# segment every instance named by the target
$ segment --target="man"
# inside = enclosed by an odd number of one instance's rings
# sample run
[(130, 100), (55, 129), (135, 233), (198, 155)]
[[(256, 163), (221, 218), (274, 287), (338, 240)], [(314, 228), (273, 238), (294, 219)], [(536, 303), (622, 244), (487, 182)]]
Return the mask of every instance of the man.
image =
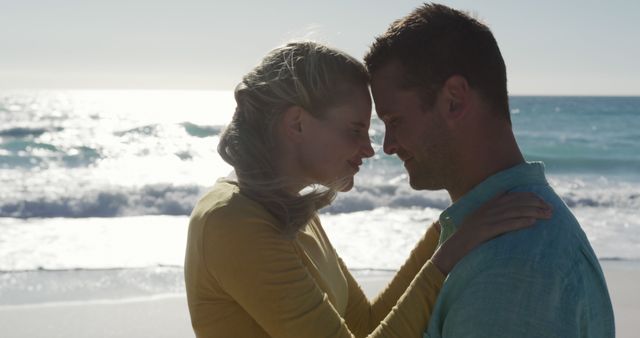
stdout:
[(546, 181), (542, 164), (525, 162), (512, 132), (508, 102), (505, 65), (496, 42), (488, 27), (465, 14), (442, 5), (427, 4), (392, 24), (388, 31), (378, 38), (364, 60), (372, 76), (372, 89), (377, 113), (386, 126), (384, 152), (398, 156), (404, 163), (413, 189), (446, 189), (454, 203), (440, 215), (441, 232), (440, 244), (448, 239), (464, 218), (486, 201), (506, 191), (533, 191), (554, 206), (553, 217), (549, 220), (539, 220), (536, 226), (501, 236), (481, 246), (462, 260), (449, 275), (442, 289), (425, 335), (430, 338), (509, 337), (583, 337), (604, 338), (615, 337), (613, 311), (601, 267), (580, 225)]

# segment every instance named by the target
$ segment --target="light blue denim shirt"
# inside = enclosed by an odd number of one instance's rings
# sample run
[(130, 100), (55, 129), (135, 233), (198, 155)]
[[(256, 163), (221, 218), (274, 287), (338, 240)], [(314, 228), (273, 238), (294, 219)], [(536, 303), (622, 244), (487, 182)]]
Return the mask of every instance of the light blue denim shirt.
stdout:
[(457, 264), (446, 279), (435, 306), (430, 323), (424, 335), (428, 338), (525, 337), (537, 338), (546, 337), (570, 338), (574, 337), (615, 338), (613, 311), (605, 280), (600, 265), (585, 235), (577, 221), (567, 207), (545, 180), (543, 163), (524, 163), (490, 176), (440, 215), (442, 229), (440, 244), (450, 237), (464, 218), (487, 201), (505, 191), (530, 191), (537, 194), (553, 206), (553, 217), (549, 220), (540, 220), (532, 227), (502, 235), (476, 248)]

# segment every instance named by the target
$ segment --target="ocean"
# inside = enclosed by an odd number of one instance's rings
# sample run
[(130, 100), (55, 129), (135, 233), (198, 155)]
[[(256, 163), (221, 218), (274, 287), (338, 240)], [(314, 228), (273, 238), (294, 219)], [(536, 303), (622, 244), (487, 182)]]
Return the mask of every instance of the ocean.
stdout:
[[(85, 91), (0, 91), (0, 295), (0, 305), (7, 305), (141, 297), (183, 293), (182, 268), (189, 215), (197, 199), (220, 177), (226, 176), (232, 170), (216, 153), (218, 137), (236, 107), (230, 91)], [(514, 133), (528, 161), (543, 161), (551, 184), (577, 216), (600, 260), (640, 261), (640, 97), (545, 97), (513, 96), (510, 101)], [(381, 145), (385, 126), (373, 115), (370, 133), (377, 154), (363, 164), (352, 191), (339, 195), (334, 204), (321, 211), (321, 220), (336, 249), (351, 269), (364, 271), (397, 270), (423, 231), (451, 201), (444, 191), (411, 191), (401, 161), (382, 152)]]

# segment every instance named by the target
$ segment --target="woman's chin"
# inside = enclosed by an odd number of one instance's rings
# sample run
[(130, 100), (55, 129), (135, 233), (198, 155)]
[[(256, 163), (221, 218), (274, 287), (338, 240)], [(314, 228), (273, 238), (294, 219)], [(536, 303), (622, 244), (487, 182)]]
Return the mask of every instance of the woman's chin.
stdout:
[(353, 176), (351, 176), (340, 181), (340, 185), (338, 186), (336, 190), (340, 192), (347, 192), (351, 190), (353, 188), (354, 182)]

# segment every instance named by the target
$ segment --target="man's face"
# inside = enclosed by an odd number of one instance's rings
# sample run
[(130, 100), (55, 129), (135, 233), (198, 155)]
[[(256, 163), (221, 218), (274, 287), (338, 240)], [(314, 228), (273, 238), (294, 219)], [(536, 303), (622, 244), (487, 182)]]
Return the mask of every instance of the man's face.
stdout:
[(396, 154), (404, 163), (405, 168), (408, 172), (412, 188), (419, 190), (437, 190), (446, 188), (448, 172), (451, 168), (451, 155), (450, 133), (437, 104), (438, 97), (433, 107), (426, 107), (421, 98), (421, 93), (419, 89), (401, 89), (404, 69), (398, 62), (391, 62), (372, 74), (371, 86), (378, 117), (385, 123), (384, 150), (388, 155)]

